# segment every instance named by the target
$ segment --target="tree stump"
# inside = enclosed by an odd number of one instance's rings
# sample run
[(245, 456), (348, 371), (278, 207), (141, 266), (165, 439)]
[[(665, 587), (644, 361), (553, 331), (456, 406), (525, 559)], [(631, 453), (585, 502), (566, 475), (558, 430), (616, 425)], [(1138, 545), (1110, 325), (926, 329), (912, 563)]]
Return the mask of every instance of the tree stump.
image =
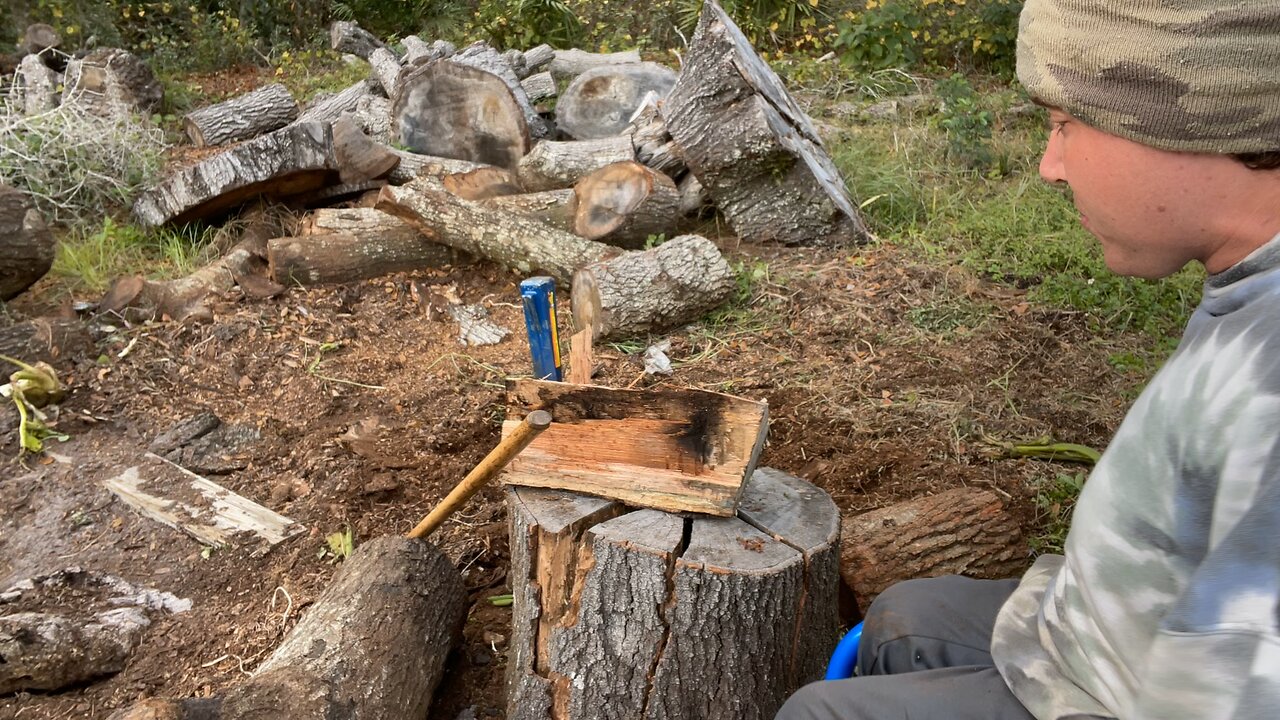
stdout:
[(253, 91), (188, 113), (184, 119), (184, 131), (194, 146), (199, 147), (221, 145), (247, 139), (282, 128), (297, 119), (299, 112), (297, 103), (284, 85), (276, 83)]
[(680, 194), (674, 182), (665, 175), (637, 162), (627, 161), (609, 165), (588, 175), (575, 184), (575, 233), (582, 237), (630, 249), (643, 249), (650, 237), (671, 232), (679, 214)]
[(679, 516), (654, 510), (631, 510), (616, 502), (558, 491), (514, 487), (508, 494), (511, 526), (513, 625), (507, 684), (508, 720), (649, 719), (751, 720), (772, 718), (790, 692), (818, 676), (838, 638), (837, 596), (838, 510), (827, 495), (805, 481), (768, 468), (758, 468), (746, 488), (736, 517)]
[(145, 61), (128, 51), (115, 48), (103, 48), (92, 52), (80, 59), (70, 61), (66, 69), (62, 103), (81, 102), (100, 112), (112, 114), (135, 112), (150, 113), (159, 109), (164, 97), (163, 86)]
[(660, 112), (685, 161), (740, 238), (758, 241), (771, 240), (794, 245), (839, 244), (864, 241), (869, 235), (845, 190), (844, 184), (810, 120), (785, 90), (780, 79), (754, 51), (746, 37), (714, 0), (708, 0), (685, 58), (683, 70)]
[(876, 596), (895, 583), (912, 578), (956, 574), (995, 579), (1018, 576), (1027, 567), (1028, 556), (1017, 520), (1004, 511), (1003, 503), (991, 492), (975, 488), (959, 488), (860, 514), (845, 520), (842, 529), (841, 573), (855, 592), (860, 605), (865, 609)]
[(31, 286), (48, 272), (54, 260), (56, 248), (54, 238), (28, 196), (15, 188), (0, 183), (0, 300), (11, 299)]
[(651, 62), (599, 66), (583, 73), (574, 79), (560, 96), (556, 106), (557, 125), (572, 137), (582, 140), (615, 136), (624, 132), (646, 97), (656, 96), (659, 100), (667, 95), (675, 83), (678, 74), (667, 67)]
[(392, 133), (402, 145), (413, 152), (472, 161), (513, 169), (529, 149), (530, 137), (524, 113), (505, 81), (491, 72), (446, 60), (436, 60), (402, 76), (392, 102)]
[(736, 286), (735, 274), (711, 240), (694, 235), (677, 237), (645, 252), (630, 252), (580, 268), (573, 276), (571, 300), (575, 326), (579, 330), (591, 328), (594, 340), (622, 338), (670, 329), (696, 320), (728, 298)]

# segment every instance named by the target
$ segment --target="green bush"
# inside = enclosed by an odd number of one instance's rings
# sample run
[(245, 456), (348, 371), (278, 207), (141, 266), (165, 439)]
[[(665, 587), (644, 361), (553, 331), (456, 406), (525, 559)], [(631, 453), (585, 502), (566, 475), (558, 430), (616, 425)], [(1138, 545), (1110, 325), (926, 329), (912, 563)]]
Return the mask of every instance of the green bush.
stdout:
[(484, 35), (488, 41), (498, 47), (526, 49), (544, 43), (563, 48), (579, 45), (584, 38), (583, 25), (573, 8), (561, 0), (485, 0), (478, 5), (475, 19), (470, 28), (473, 32)]
[(868, 70), (893, 67), (928, 66), (951, 68), (978, 68), (1006, 75), (1012, 73), (1015, 57), (1017, 23), (1023, 0), (867, 0), (864, 9), (846, 11), (836, 22), (831, 44), (845, 63)]

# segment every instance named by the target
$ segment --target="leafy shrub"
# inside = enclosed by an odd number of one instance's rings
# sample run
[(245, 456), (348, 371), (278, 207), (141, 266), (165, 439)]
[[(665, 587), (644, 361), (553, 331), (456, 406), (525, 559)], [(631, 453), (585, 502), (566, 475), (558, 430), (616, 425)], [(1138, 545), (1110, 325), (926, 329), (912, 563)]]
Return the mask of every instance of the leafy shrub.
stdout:
[(487, 36), (489, 41), (499, 47), (525, 49), (543, 43), (563, 48), (577, 45), (583, 40), (583, 25), (575, 11), (562, 0), (485, 0), (479, 3), (475, 20), (471, 29)]
[[(466, 17), (471, 9), (464, 0), (334, 0), (329, 7), (329, 15), (320, 24), (321, 28), (331, 19), (354, 21), (380, 38), (393, 39), (416, 33), (423, 35), (427, 40), (456, 37), (461, 31)], [(484, 12), (487, 2), (478, 2), (477, 12)]]
[(994, 158), (990, 142), (992, 135), (993, 114), (982, 108), (972, 87), (963, 75), (957, 73), (937, 83), (935, 90), (943, 105), (937, 120), (939, 127), (945, 130), (948, 143), (947, 148), (948, 159), (968, 171), (985, 171), (991, 166)]
[(1017, 23), (1023, 0), (867, 0), (864, 9), (847, 11), (836, 21), (832, 46), (846, 63), (862, 69), (875, 69), (924, 65), (954, 68), (981, 68), (1004, 74), (1012, 73), (1015, 56)]

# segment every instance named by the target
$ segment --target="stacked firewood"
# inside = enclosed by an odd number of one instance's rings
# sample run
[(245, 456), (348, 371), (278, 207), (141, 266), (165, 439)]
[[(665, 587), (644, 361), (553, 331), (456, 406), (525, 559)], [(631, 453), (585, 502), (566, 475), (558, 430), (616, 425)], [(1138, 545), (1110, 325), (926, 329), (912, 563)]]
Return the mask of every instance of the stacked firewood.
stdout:
[(867, 233), (811, 123), (727, 15), (709, 1), (680, 73), (640, 58), (638, 51), (602, 54), (548, 47), (499, 51), (481, 42), (459, 49), (446, 42), (405, 37), (400, 52), (350, 22), (336, 22), (331, 29), (332, 47), (368, 60), (371, 77), (302, 109), (280, 84), (193, 111), (184, 121), (192, 145), (237, 144), (173, 175), (136, 200), (134, 215), (144, 226), (214, 217), (262, 195), (314, 208), (293, 232), (257, 247), (274, 284), (344, 282), (453, 261), (460, 255), (485, 258), (523, 273), (544, 273), (571, 284), (577, 325), (592, 328), (597, 339), (660, 330), (692, 321), (724, 300), (734, 286), (731, 268), (712, 242), (678, 232), (687, 218), (717, 209), (742, 239), (802, 245), (854, 243)]

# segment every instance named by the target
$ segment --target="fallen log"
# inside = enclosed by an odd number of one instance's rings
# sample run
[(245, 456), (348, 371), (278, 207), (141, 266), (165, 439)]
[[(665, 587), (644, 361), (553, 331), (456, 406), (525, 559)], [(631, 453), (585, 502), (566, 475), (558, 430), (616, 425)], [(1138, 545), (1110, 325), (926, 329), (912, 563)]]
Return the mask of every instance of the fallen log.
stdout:
[(0, 302), (11, 299), (31, 286), (47, 273), (52, 266), (56, 252), (55, 240), (31, 199), (24, 192), (0, 183)]
[(356, 118), (361, 128), (369, 138), (384, 146), (391, 144), (390, 107), (390, 100), (380, 96), (371, 94), (360, 98), (354, 111), (348, 114)]
[(391, 152), (400, 158), (400, 163), (392, 170), (387, 179), (393, 184), (405, 184), (422, 175), (439, 178), (449, 174), (467, 172), (480, 168), (493, 166), (464, 160), (425, 155), (391, 148)]
[(566, 284), (577, 268), (609, 257), (619, 250), (604, 244), (586, 240), (560, 231), (534, 220), (461, 199), (446, 191), (438, 182), (428, 182), (428, 178), (422, 177), (406, 186), (383, 188), (375, 207), (406, 221), (429, 239), (486, 259), (528, 275), (538, 270)]
[(319, 123), (296, 123), (282, 129), (246, 142), (177, 172), (141, 194), (133, 205), (133, 215), (142, 227), (154, 227), (170, 222), (180, 223), (216, 215), (259, 195), (269, 198), (282, 198), (318, 189), (335, 183), (337, 179), (337, 164), (333, 151), (331, 126)]
[(574, 232), (579, 236), (630, 249), (643, 248), (650, 237), (672, 231), (679, 214), (680, 194), (674, 182), (668, 177), (637, 162), (627, 161), (608, 165), (586, 176), (574, 185)]
[(34, 115), (49, 111), (56, 107), (59, 102), (58, 86), (61, 81), (58, 74), (41, 60), (40, 55), (30, 54), (23, 57), (19, 65), (16, 89), (20, 94), (20, 100), (17, 105), (25, 115)]
[(23, 691), (53, 691), (119, 672), (149, 623), (144, 613), (136, 607), (117, 609), (102, 613), (89, 622), (52, 614), (29, 612), (0, 616), (0, 656), (5, 659), (0, 665), (0, 695)]
[(62, 359), (85, 356), (96, 357), (98, 353), (86, 324), (80, 320), (41, 319), (0, 327), (0, 353), (32, 363), (39, 361), (52, 363)]
[(530, 138), (525, 116), (510, 88), (500, 77), (480, 69), (446, 60), (437, 60), (412, 70), (401, 77), (391, 108), (393, 135), (402, 146), (416, 153), (461, 159), (514, 169), (529, 148)]
[(557, 79), (572, 79), (589, 70), (597, 67), (642, 62), (639, 51), (633, 50), (610, 53), (596, 53), (576, 49), (568, 50), (555, 50), (553, 59), (548, 63), (548, 68)]
[(637, 113), (630, 124), (629, 133), (636, 156), (636, 160), (675, 179), (681, 179), (688, 174), (686, 166), (655, 104), (646, 104)]
[(372, 85), (374, 81), (362, 80), (335, 94), (314, 99), (307, 108), (302, 110), (294, 124), (317, 122), (331, 124), (335, 122), (345, 113), (357, 112), (362, 100), (376, 92)]
[(178, 718), (209, 720), (315, 720), (319, 718), (426, 718), (448, 654), (460, 635), (467, 602), (462, 581), (449, 559), (429, 542), (388, 536), (361, 545), (343, 564), (329, 586), (252, 677), (216, 697), (176, 701), (149, 700), (112, 715), (111, 720)]
[(523, 61), (522, 68), (519, 74), (522, 80), (540, 72), (543, 68), (555, 59), (556, 51), (550, 45), (541, 44), (523, 52)]
[(333, 126), (333, 148), (341, 182), (345, 184), (356, 184), (385, 177), (401, 162), (400, 157), (365, 135), (354, 115), (343, 115)]
[(467, 200), (477, 201), (500, 196), (517, 194), (522, 191), (518, 180), (515, 175), (506, 169), (488, 166), (464, 172), (445, 175), (441, 180), (444, 188), (455, 195)]
[(163, 86), (145, 61), (128, 51), (116, 48), (103, 48), (89, 53), (82, 58), (69, 61), (65, 73), (62, 103), (80, 102), (102, 113), (113, 114), (136, 112), (146, 114), (158, 110), (164, 98)]
[(193, 111), (184, 117), (184, 132), (195, 147), (222, 145), (251, 138), (282, 128), (297, 119), (299, 114), (298, 105), (286, 87), (278, 83), (263, 87), (243, 95)]
[(811, 121), (785, 90), (781, 81), (752, 48), (748, 40), (715, 0), (707, 0), (680, 76), (660, 112), (689, 169), (697, 176), (739, 237), (755, 241), (771, 240), (794, 245), (839, 244), (865, 241), (869, 235)]
[(654, 510), (630, 511), (620, 503), (563, 492), (515, 487), (508, 494), (511, 537), (513, 607), (511, 651), (507, 672), (507, 717), (511, 720), (651, 717), (658, 707), (662, 717), (719, 720), (768, 720), (797, 687), (821, 677), (822, 666), (838, 639), (837, 586), (838, 511), (827, 495), (803, 480), (761, 467), (746, 488), (738, 517), (683, 517)]
[(535, 219), (551, 227), (566, 233), (574, 233), (574, 211), (573, 207), (574, 191), (568, 188), (533, 193), (513, 194), (491, 197), (480, 203), (494, 209)]
[(617, 137), (578, 141), (541, 141), (526, 155), (518, 161), (517, 172), (522, 186), (529, 192), (570, 187), (587, 175), (609, 164), (634, 159), (634, 152), (630, 140), (622, 136)]
[(556, 83), (552, 75), (548, 71), (528, 76), (522, 80), (521, 84), (530, 100), (533, 103), (556, 96), (558, 91)]
[(456, 46), (452, 43), (442, 40), (436, 40), (429, 44), (425, 42), (415, 35), (408, 35), (402, 41), (406, 50), (404, 61), (406, 65), (413, 65), (451, 57), (456, 51)]
[(582, 140), (616, 136), (627, 129), (635, 112), (640, 109), (646, 98), (660, 100), (667, 95), (675, 83), (678, 74), (667, 67), (650, 62), (597, 66), (577, 76), (559, 97), (556, 107), (557, 125), (572, 137)]
[(332, 49), (340, 53), (350, 53), (367, 60), (375, 49), (385, 48), (385, 44), (375, 36), (362, 28), (356, 22), (336, 21), (330, 24), (330, 44)]
[(526, 124), (532, 137), (539, 138), (547, 137), (550, 133), (550, 129), (533, 106), (524, 89), (510, 61), (502, 54), (483, 42), (476, 42), (450, 57), (449, 61), (483, 70), (501, 78), (511, 91), (512, 96), (524, 114)]
[(876, 596), (895, 583), (912, 578), (956, 574), (995, 579), (1018, 576), (1025, 569), (1028, 558), (1018, 523), (993, 493), (977, 488), (959, 488), (864, 513), (844, 520), (842, 530), (841, 574), (856, 594), (860, 606), (865, 609)]
[(386, 48), (376, 48), (369, 56), (368, 60), (372, 68), (373, 73), (388, 97), (394, 96), (400, 74), (402, 70), (402, 66), (394, 53)]
[(571, 299), (575, 328), (579, 330), (591, 328), (594, 341), (637, 336), (678, 327), (698, 319), (728, 298), (737, 284), (732, 269), (712, 242), (697, 235), (682, 235), (644, 252), (631, 252), (582, 267), (573, 275)]
[(359, 236), (340, 233), (276, 238), (268, 241), (268, 260), (273, 281), (285, 285), (312, 285), (332, 283), (347, 283), (394, 273), (447, 266), (453, 262), (453, 254), (449, 248), (428, 241), (415, 231), (405, 228), (415, 236), (412, 241), (398, 236)]

